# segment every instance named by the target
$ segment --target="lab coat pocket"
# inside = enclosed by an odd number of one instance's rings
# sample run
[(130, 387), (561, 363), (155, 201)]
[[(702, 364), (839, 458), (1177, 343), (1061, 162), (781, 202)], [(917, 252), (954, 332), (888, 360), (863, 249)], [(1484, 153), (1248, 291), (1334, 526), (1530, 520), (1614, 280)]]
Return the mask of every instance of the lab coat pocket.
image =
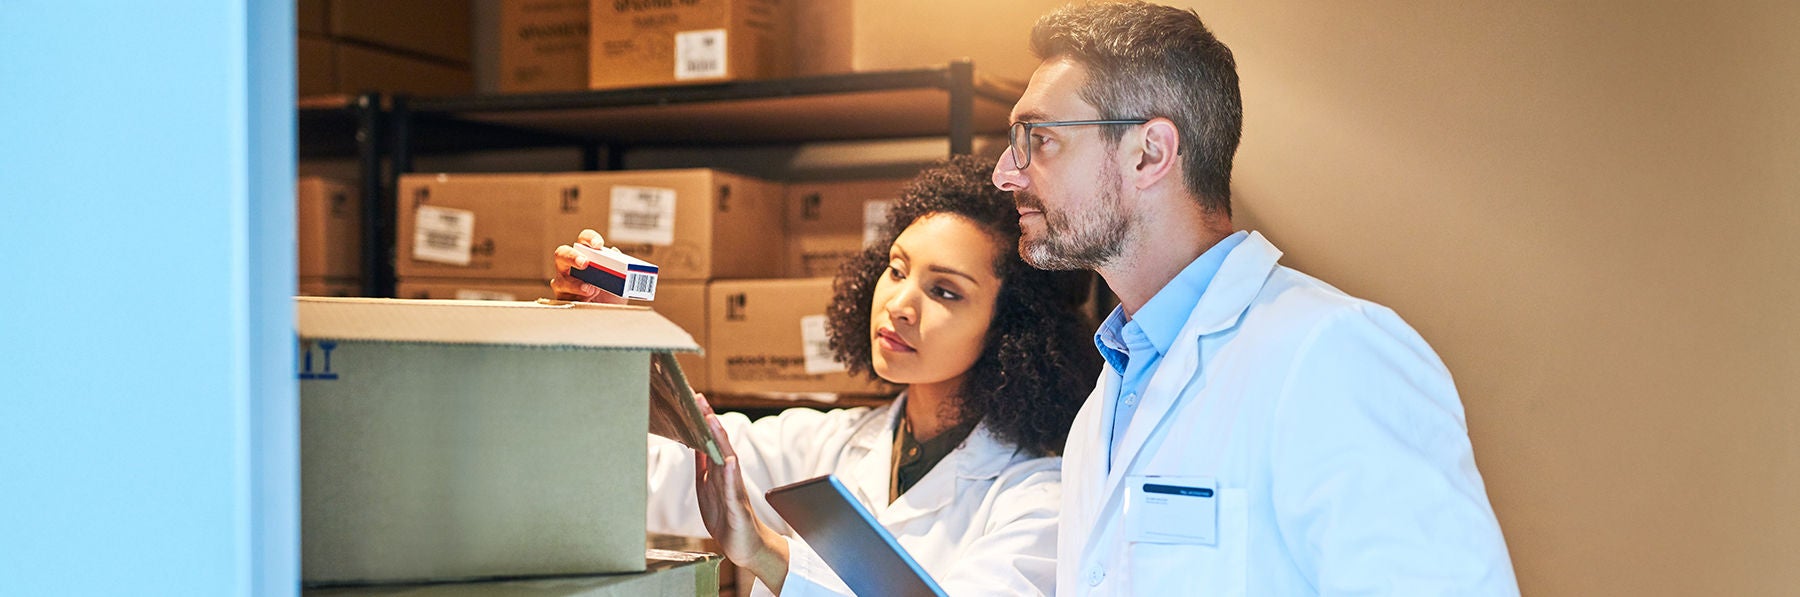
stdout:
[(1214, 544), (1162, 541), (1135, 541), (1128, 545), (1130, 577), (1127, 594), (1144, 595), (1212, 595), (1241, 596), (1247, 594), (1247, 511), (1245, 489), (1221, 489), (1218, 493), (1217, 533)]

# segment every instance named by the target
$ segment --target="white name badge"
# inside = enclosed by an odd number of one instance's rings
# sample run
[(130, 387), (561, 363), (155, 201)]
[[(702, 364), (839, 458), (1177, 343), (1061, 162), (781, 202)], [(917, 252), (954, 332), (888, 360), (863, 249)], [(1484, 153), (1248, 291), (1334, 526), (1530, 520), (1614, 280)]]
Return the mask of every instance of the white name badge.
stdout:
[(1218, 486), (1214, 478), (1193, 476), (1159, 476), (1131, 475), (1126, 478), (1125, 529), (1129, 541), (1143, 543), (1192, 544), (1217, 545)]

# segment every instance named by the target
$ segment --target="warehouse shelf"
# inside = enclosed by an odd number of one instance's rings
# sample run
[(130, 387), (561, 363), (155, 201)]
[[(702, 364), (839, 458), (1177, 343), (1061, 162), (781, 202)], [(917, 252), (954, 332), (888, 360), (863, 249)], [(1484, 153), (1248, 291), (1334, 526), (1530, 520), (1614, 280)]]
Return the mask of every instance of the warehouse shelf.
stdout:
[(392, 209), (399, 176), (411, 171), (414, 155), (551, 147), (579, 147), (586, 170), (622, 169), (624, 154), (636, 148), (654, 147), (775, 145), (807, 142), (946, 137), (951, 154), (972, 154), (975, 135), (1004, 133), (1011, 107), (1024, 91), (1021, 84), (979, 75), (970, 61), (958, 60), (942, 67), (707, 84), (530, 94), (486, 94), (433, 97), (364, 95), (303, 98), (297, 108), (299, 155), (302, 159), (358, 157), (365, 209), (365, 295), (394, 296)]
[[(945, 67), (708, 84), (535, 94), (481, 95), (411, 99), (406, 116), (415, 120), (418, 132), (449, 124), (487, 124), (497, 129), (545, 134), (547, 144), (558, 145), (555, 135), (602, 144), (615, 151), (634, 146), (669, 146), (767, 144), (941, 136), (950, 138), (952, 153), (971, 153), (973, 135), (1004, 133), (1010, 109), (1023, 91), (1019, 84), (977, 75), (970, 61), (957, 61)], [(423, 140), (407, 150), (425, 152), (443, 149)]]

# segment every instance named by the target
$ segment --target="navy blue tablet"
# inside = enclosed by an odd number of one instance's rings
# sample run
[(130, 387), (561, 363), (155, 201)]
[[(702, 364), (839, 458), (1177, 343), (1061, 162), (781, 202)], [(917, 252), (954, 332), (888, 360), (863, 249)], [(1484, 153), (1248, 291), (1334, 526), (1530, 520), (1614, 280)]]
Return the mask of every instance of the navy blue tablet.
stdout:
[(768, 502), (829, 566), (857, 596), (945, 597), (945, 593), (894, 538), (833, 474), (775, 488), (766, 493)]

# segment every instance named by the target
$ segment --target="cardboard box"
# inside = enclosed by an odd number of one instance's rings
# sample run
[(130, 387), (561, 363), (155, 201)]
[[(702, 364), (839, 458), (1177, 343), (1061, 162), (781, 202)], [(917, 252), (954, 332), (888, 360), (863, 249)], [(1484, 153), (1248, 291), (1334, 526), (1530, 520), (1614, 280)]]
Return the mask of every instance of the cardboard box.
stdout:
[(473, 87), (473, 78), (468, 67), (449, 66), (442, 62), (423, 60), (414, 57), (350, 43), (337, 42), (335, 50), (338, 93), (353, 94), (374, 91), (420, 95), (454, 95), (471, 93)]
[(336, 70), (335, 44), (327, 39), (302, 34), (296, 39), (297, 96), (304, 96), (330, 94), (339, 92)]
[(395, 270), (400, 278), (547, 279), (554, 274), (553, 248), (573, 241), (582, 229), (593, 228), (625, 253), (658, 266), (660, 282), (731, 277), (774, 277), (781, 272), (782, 185), (706, 169), (686, 169), (550, 174), (420, 174), (401, 176), (397, 220), (398, 257)]
[(466, 68), (470, 60), (472, 10), (469, 0), (331, 0), (329, 11), (332, 36), (457, 63)]
[(484, 577), (644, 571), (646, 435), (648, 426), (648, 354), (652, 351), (693, 351), (693, 338), (650, 309), (611, 305), (299, 298), (298, 307), (300, 414), (302, 577), (309, 584), (463, 579)]
[(360, 279), (344, 278), (302, 277), (298, 279), (297, 296), (326, 297), (357, 297), (363, 294), (362, 282)]
[(836, 275), (839, 265), (863, 251), (885, 225), (888, 206), (896, 199), (909, 181), (903, 178), (821, 183), (795, 183), (788, 186), (786, 202), (785, 227), (788, 233), (785, 266), (785, 277), (830, 277)]
[(1029, 33), (1038, 18), (1064, 4), (1067, 0), (1030, 0), (1006, 2), (978, 2), (939, 0), (890, 1), (882, 0), (795, 0), (795, 76), (801, 76), (946, 66), (952, 59), (969, 58), (981, 74), (1020, 81), (1026, 81), (1037, 65), (1028, 49)]
[(499, 91), (508, 93), (583, 90), (588, 89), (590, 32), (589, 27), (589, 0), (510, 0), (501, 3), (498, 21), (499, 33)]
[(831, 357), (825, 333), (825, 314), (831, 298), (832, 278), (810, 278), (804, 279), (716, 280), (708, 288), (708, 341), (706, 352), (711, 389), (718, 394), (799, 394), (828, 393), (870, 395), (894, 393), (894, 387), (849, 376)]
[(728, 562), (717, 554), (650, 549), (645, 552), (645, 572), (635, 574), (563, 577), (548, 579), (519, 579), (482, 582), (417, 585), (316, 588), (301, 591), (304, 597), (414, 597), (534, 596), (627, 597), (689, 595), (712, 597), (719, 595), (721, 566)]
[(657, 265), (662, 281), (776, 277), (782, 270), (781, 218), (784, 188), (776, 183), (705, 169), (684, 169), (573, 173), (550, 176), (556, 198), (579, 202), (585, 215), (598, 213), (598, 219), (559, 218), (564, 224), (551, 247), (572, 241), (583, 227), (598, 229), (608, 243), (633, 256)]
[(395, 293), (398, 298), (411, 299), (516, 301), (534, 301), (539, 298), (554, 298), (547, 279), (506, 280), (472, 279), (407, 278), (397, 280)]
[[(553, 237), (548, 229), (552, 210), (571, 209), (579, 216), (581, 206), (575, 204), (559, 205), (551, 201), (544, 174), (407, 174), (400, 178), (397, 206), (397, 245), (396, 274), (399, 279), (430, 278), (482, 279), (516, 281), (549, 278), (554, 268), (553, 247), (574, 240), (580, 228)], [(599, 211), (588, 210), (589, 220), (598, 218)]]
[[(679, 282), (664, 282), (659, 286), (655, 302), (645, 302), (635, 301), (631, 304), (648, 306), (689, 333), (704, 351), (709, 339), (706, 312), (707, 283), (696, 281)], [(697, 392), (710, 392), (707, 361), (703, 354), (682, 353), (676, 355), (677, 361), (692, 388)]]
[(590, 86), (595, 89), (693, 83), (706, 83), (783, 77), (791, 73), (790, 40), (792, 0), (596, 0), (591, 4)]
[(357, 188), (349, 183), (317, 177), (300, 177), (297, 181), (296, 204), (298, 264), (298, 275), (302, 277), (356, 278), (362, 276), (362, 206)]
[(328, 0), (298, 0), (296, 8), (296, 24), (298, 32), (319, 35), (328, 35), (330, 23), (327, 8)]

